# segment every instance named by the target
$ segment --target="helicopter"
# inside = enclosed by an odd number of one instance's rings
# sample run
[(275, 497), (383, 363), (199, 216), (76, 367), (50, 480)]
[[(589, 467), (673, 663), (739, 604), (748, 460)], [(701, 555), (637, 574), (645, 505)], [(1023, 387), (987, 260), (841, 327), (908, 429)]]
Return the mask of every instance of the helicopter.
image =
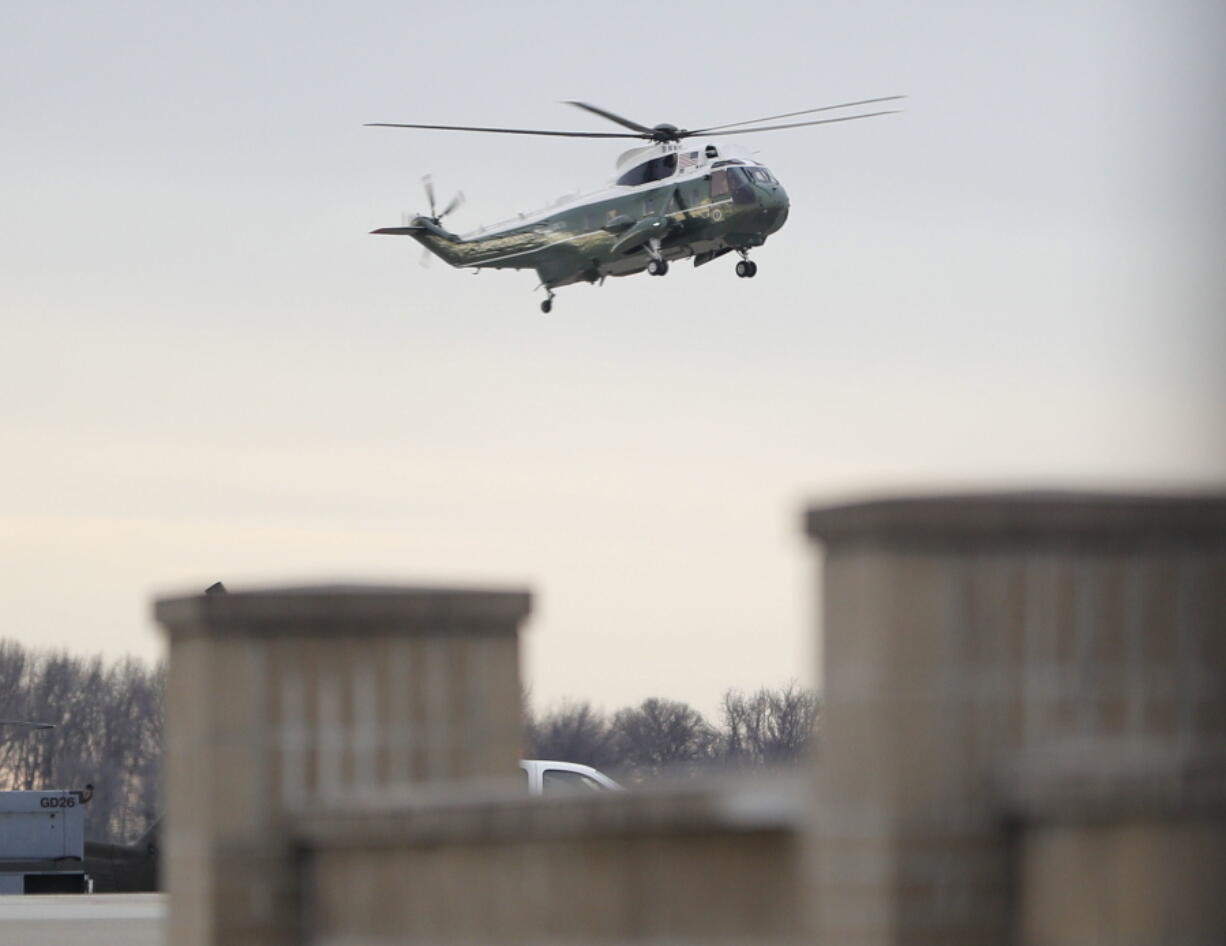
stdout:
[(642, 273), (664, 277), (673, 261), (690, 257), (697, 268), (734, 251), (740, 258), (734, 267), (737, 277), (754, 278), (759, 268), (748, 254), (784, 225), (790, 209), (787, 194), (779, 180), (746, 149), (721, 141), (689, 142), (718, 132), (720, 137), (857, 120), (898, 112), (892, 109), (779, 124), (763, 124), (818, 113), (875, 105), (904, 98), (897, 94), (690, 130), (666, 122), (649, 127), (593, 105), (576, 101), (565, 102), (624, 127), (621, 132), (593, 132), (427, 124), (372, 122), (367, 126), (578, 138), (641, 139), (649, 144), (630, 149), (617, 158), (615, 178), (602, 189), (561, 199), (552, 206), (459, 236), (443, 228), (442, 220), (464, 203), (460, 192), (441, 210), (437, 210), (432, 179), (423, 179), (430, 213), (413, 217), (402, 226), (377, 228), (372, 234), (410, 236), (453, 267), (479, 269), (534, 269), (547, 296), (539, 308), (551, 312), (556, 288), (582, 282), (603, 284), (605, 277)]

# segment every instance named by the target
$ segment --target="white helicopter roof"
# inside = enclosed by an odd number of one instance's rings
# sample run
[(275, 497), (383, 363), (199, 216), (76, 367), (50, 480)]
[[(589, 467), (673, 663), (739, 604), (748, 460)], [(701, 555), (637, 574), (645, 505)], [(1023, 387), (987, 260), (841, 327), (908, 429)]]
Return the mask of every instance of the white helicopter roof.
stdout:
[[(664, 143), (631, 149), (621, 154), (616, 161), (616, 173), (618, 177), (632, 168), (667, 154), (694, 155), (701, 164), (720, 158), (738, 158), (757, 164), (750, 149), (736, 143), (697, 142), (692, 144)], [(706, 152), (710, 148), (715, 149), (715, 155), (708, 157)]]
[[(746, 164), (761, 165), (751, 150), (737, 143), (702, 142), (688, 145), (673, 143), (661, 143), (628, 150), (617, 158), (615, 176), (603, 187), (597, 190), (566, 195), (557, 199), (549, 206), (515, 216), (497, 223), (480, 227), (463, 235), (467, 238), (490, 235), (539, 222), (563, 210), (585, 206), (628, 194), (637, 189), (646, 189), (658, 186), (662, 180), (676, 180), (705, 173), (711, 163), (732, 159)], [(615, 182), (632, 169), (668, 154), (680, 155), (676, 172), (666, 178), (633, 185), (620, 185)]]

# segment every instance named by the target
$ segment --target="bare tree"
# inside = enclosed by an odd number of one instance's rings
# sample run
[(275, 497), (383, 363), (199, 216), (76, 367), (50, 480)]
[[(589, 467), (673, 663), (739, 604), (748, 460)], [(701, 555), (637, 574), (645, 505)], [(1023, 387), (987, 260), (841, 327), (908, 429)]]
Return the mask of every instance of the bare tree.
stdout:
[[(18, 644), (8, 641), (0, 641), (0, 718), (14, 722), (34, 722), (28, 716), (26, 681), (28, 672), (26, 651)], [(18, 774), (24, 771), (28, 765), (27, 756), (32, 750), (27, 738), (32, 735), (40, 737), (45, 734), (37, 732), (32, 733), (24, 726), (6, 725), (0, 727), (0, 772), (7, 774), (10, 788), (19, 788)]]
[(614, 742), (623, 766), (635, 777), (654, 776), (662, 774), (691, 774), (709, 761), (718, 742), (718, 734), (698, 711), (683, 702), (649, 697), (637, 707), (622, 709), (613, 716), (612, 726)]
[(599, 768), (616, 767), (618, 756), (612, 733), (606, 716), (586, 702), (566, 702), (538, 718), (529, 717), (527, 747), (532, 758), (577, 762)]
[(777, 766), (796, 763), (811, 749), (818, 713), (819, 703), (816, 693), (802, 688), (793, 682), (779, 689), (761, 688), (749, 696), (731, 688), (725, 692), (720, 709), (723, 721), (722, 742), (722, 757), (727, 764), (735, 766)]
[(720, 728), (713, 727), (699, 712), (685, 703), (657, 698), (617, 711), (611, 718), (585, 702), (566, 702), (542, 716), (533, 716), (525, 700), (525, 746), (529, 756), (585, 763), (637, 780), (664, 774), (690, 774), (716, 768), (746, 769), (792, 765), (811, 753), (820, 703), (816, 693), (793, 682), (779, 688), (761, 688), (748, 694), (732, 688), (725, 692), (720, 706)]
[(12, 642), (0, 642), (0, 718), (53, 723), (55, 729), (38, 731), (26, 727), (0, 726), (0, 785), (20, 789), (95, 787), (85, 823), (88, 839), (124, 843), (144, 833), (159, 813), (158, 779), (161, 745), (163, 671), (128, 659), (105, 665), (101, 659), (72, 657), (62, 652), (29, 652)]

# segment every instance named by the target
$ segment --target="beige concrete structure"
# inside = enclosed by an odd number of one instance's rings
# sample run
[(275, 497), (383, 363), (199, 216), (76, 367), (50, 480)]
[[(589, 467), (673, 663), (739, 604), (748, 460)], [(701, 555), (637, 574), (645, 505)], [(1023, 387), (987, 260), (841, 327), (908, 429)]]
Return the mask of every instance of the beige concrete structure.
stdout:
[(176, 946), (290, 943), (297, 920), (286, 830), (294, 813), (323, 805), (344, 809), (362, 797), (394, 792), (411, 795), (416, 786), (514, 775), (519, 756), (520, 694), (517, 633), (530, 607), (526, 593), (421, 589), (335, 587), (198, 596), (159, 601), (155, 615), (169, 634), (166, 856), (170, 909), (168, 940)]
[(1211, 944), (1226, 941), (1226, 818), (1219, 803), (1216, 811), (1198, 814), (1182, 811), (1171, 813), (1155, 812), (1105, 820), (1099, 811), (1087, 810), (1059, 822), (1030, 822), (1019, 839), (1019, 942), (1036, 946), (1109, 946), (1155, 946), (1159, 944)]
[(311, 918), (304, 940), (324, 946), (372, 946), (396, 943), (431, 944), (659, 944), (795, 946), (803, 942), (800, 878), (803, 834), (799, 829), (800, 784), (759, 785), (731, 783), (557, 799), (503, 798), (418, 807), (387, 805), (302, 822), (303, 881)]
[(520, 721), (516, 632), (529, 607), (526, 594), (330, 588), (162, 601), (157, 614), (171, 635), (169, 798), (171, 942), (178, 944), (580, 944), (722, 944), (1122, 946), (1205, 946), (1226, 939), (1226, 498), (1144, 498), (1049, 495), (997, 495), (887, 501), (816, 509), (806, 518), (810, 535), (821, 544), (825, 682), (820, 762), (797, 793), (786, 781), (697, 782), (662, 790), (549, 801), (526, 799), (493, 783), (516, 768)]
[[(1226, 942), (1220, 915), (1206, 909), (1205, 880), (1226, 891), (1221, 842), (1226, 746), (1226, 504), (1219, 499), (1006, 495), (891, 501), (816, 510), (808, 516), (809, 533), (824, 546), (825, 704), (816, 850), (819, 941), (841, 945), (1010, 943), (1091, 943)], [(1090, 789), (1113, 802), (1119, 818), (1088, 826), (1089, 806), (1074, 803)], [(1127, 918), (1160, 915), (1198, 918), (1164, 928), (1174, 939)], [(1101, 865), (1106, 858), (1115, 868), (1088, 877), (1068, 864)], [(1195, 816), (1189, 792), (1195, 780), (1203, 789)], [(1143, 790), (1163, 786), (1161, 802)], [(1064, 811), (1064, 828), (1049, 826)], [(1135, 926), (1136, 938), (1115, 935)], [(1079, 917), (1063, 908), (1077, 901)]]

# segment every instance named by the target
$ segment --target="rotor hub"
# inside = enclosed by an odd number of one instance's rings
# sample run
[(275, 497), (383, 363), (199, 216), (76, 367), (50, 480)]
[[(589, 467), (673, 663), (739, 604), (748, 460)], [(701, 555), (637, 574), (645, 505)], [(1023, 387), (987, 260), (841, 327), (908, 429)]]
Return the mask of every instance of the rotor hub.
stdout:
[(651, 130), (651, 136), (653, 140), (661, 142), (674, 141), (679, 140), (681, 133), (681, 129), (670, 123), (663, 123), (655, 125)]

